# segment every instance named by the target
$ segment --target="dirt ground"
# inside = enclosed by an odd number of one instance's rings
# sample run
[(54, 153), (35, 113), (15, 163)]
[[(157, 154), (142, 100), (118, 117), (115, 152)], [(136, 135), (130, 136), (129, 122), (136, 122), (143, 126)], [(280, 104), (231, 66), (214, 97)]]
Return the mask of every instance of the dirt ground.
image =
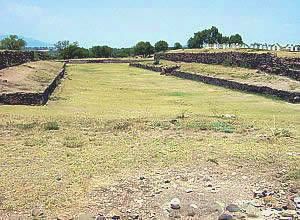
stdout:
[(62, 67), (62, 63), (46, 61), (38, 61), (36, 62), (31, 62), (16, 66), (7, 68), (0, 70), (0, 93), (24, 92), (37, 92), (42, 91), (45, 87), (47, 85), (52, 81)]

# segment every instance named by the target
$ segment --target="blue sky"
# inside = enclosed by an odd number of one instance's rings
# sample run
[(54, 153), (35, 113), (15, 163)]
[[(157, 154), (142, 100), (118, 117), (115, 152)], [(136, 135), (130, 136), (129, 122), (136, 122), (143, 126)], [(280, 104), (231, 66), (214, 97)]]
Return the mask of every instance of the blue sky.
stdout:
[(49, 42), (54, 42), (65, 39), (72, 41), (78, 41), (83, 46), (102, 45), (106, 44), (115, 47), (129, 47), (142, 40), (154, 43), (159, 40), (166, 40), (171, 45), (178, 41), (185, 45), (193, 33), (213, 25), (218, 27), (220, 31), (227, 35), (234, 33), (241, 33), (246, 43), (260, 42), (275, 43), (300, 43), (300, 0), (204, 0), (149, 0), (145, 1), (129, 0), (88, 0), (82, 1), (74, 0), (0, 0), (0, 34), (8, 34), (13, 33)]

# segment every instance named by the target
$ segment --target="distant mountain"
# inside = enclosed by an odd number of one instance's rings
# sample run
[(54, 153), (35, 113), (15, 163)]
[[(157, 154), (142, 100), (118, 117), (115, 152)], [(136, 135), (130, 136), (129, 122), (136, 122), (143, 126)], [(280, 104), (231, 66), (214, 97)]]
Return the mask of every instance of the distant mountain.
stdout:
[[(26, 47), (49, 47), (53, 46), (53, 44), (45, 42), (31, 38), (20, 36), (17, 37), (24, 39), (25, 40), (27, 44)], [(0, 40), (1, 40), (9, 36), (10, 35), (1, 35), (0, 33)]]

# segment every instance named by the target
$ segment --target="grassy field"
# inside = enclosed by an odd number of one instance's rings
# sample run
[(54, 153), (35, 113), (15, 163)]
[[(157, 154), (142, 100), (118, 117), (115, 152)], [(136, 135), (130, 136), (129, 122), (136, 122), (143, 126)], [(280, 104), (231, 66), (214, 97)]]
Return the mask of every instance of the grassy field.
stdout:
[(0, 93), (5, 92), (5, 93), (16, 92), (39, 92), (44, 91), (45, 87), (49, 85), (57, 75), (64, 65), (62, 63), (47, 61), (37, 61), (35, 62), (31, 62), (7, 68), (0, 70)]
[[(217, 65), (197, 63), (175, 62), (165, 60), (161, 60), (160, 63), (162, 65), (173, 65), (180, 64), (180, 70), (188, 72), (197, 73), (204, 75), (217, 77), (221, 78), (228, 79), (244, 83), (250, 83), (248, 84), (267, 86), (278, 89), (290, 91), (300, 92), (300, 82), (286, 77), (272, 74), (269, 74), (252, 69), (237, 67), (229, 67), (221, 65)], [(148, 61), (145, 63), (153, 64), (153, 61)]]
[(290, 58), (294, 57), (299, 58), (300, 56), (300, 52), (281, 51), (272, 51), (253, 49), (207, 49), (201, 48), (203, 49), (185, 49), (171, 50), (166, 52), (169, 53), (199, 53), (203, 52), (208, 53), (229, 52), (239, 52), (256, 53), (260, 53), (258, 54), (265, 53), (271, 53), (275, 54), (279, 57), (286, 57)]
[(18, 212), (27, 213), (35, 206), (43, 206), (50, 217), (63, 212), (79, 212), (88, 202), (88, 195), (94, 186), (109, 185), (124, 176), (129, 176), (143, 171), (150, 172), (155, 169), (161, 169), (199, 164), (205, 161), (212, 160), (222, 164), (241, 164), (245, 166), (255, 165), (257, 172), (267, 169), (274, 170), (284, 168), (288, 170), (291, 178), (299, 179), (299, 157), (291, 156), (291, 153), (299, 152), (300, 106), (257, 95), (244, 93), (186, 80), (162, 76), (157, 73), (130, 67), (126, 64), (87, 64), (83, 65), (68, 65), (67, 70), (67, 77), (46, 106), (0, 106), (0, 170), (0, 213)]

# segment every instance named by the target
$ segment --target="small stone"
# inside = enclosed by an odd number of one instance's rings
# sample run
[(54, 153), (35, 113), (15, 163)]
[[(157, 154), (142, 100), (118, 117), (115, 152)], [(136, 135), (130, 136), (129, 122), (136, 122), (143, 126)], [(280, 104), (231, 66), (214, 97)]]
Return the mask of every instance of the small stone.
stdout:
[(186, 193), (190, 193), (194, 191), (191, 189), (186, 189)]
[(106, 217), (104, 215), (100, 214), (101, 215), (96, 216), (95, 220), (106, 220)]
[(295, 196), (294, 201), (296, 204), (300, 203), (300, 197), (296, 197)]
[(208, 187), (212, 187), (213, 186), (212, 183), (208, 183), (204, 186)]
[(32, 212), (32, 216), (35, 217), (40, 217), (44, 215), (44, 213), (42, 209), (37, 207), (33, 209)]
[(94, 220), (95, 218), (93, 216), (86, 214), (79, 214), (77, 219), (80, 220)]
[(218, 220), (232, 220), (233, 218), (233, 216), (228, 214), (223, 214), (219, 216)]
[(122, 215), (119, 210), (115, 209), (112, 209), (109, 214), (108, 216), (112, 218), (110, 219), (116, 220), (121, 219), (121, 215)]
[(296, 210), (284, 210), (281, 214), (281, 216), (286, 217), (293, 217), (297, 215), (297, 214)]
[(260, 210), (257, 208), (249, 204), (250, 205), (246, 205), (248, 206), (244, 208), (245, 212), (246, 213), (248, 217), (255, 218), (260, 216)]
[(187, 211), (187, 216), (194, 217), (196, 214), (195, 209), (194, 209), (190, 207), (189, 207)]
[(278, 214), (278, 211), (270, 209), (265, 209), (267, 210), (263, 210), (262, 213), (263, 216), (268, 217), (273, 216)]
[(195, 204), (190, 204), (190, 207), (194, 209), (198, 209), (198, 206)]
[(232, 212), (239, 212), (240, 210), (240, 209), (237, 205), (233, 204), (231, 204), (227, 206), (226, 209), (227, 211)]
[(257, 190), (252, 193), (254, 193), (254, 197), (257, 198), (261, 198), (265, 195), (263, 195), (263, 191), (261, 190)]
[(174, 209), (180, 209), (180, 200), (177, 198), (173, 198), (170, 203), (171, 208)]
[(232, 114), (226, 114), (222, 115), (222, 117), (228, 119), (232, 119), (236, 118), (236, 115)]
[(203, 179), (204, 182), (208, 182), (212, 180), (212, 178), (208, 176), (205, 176)]

